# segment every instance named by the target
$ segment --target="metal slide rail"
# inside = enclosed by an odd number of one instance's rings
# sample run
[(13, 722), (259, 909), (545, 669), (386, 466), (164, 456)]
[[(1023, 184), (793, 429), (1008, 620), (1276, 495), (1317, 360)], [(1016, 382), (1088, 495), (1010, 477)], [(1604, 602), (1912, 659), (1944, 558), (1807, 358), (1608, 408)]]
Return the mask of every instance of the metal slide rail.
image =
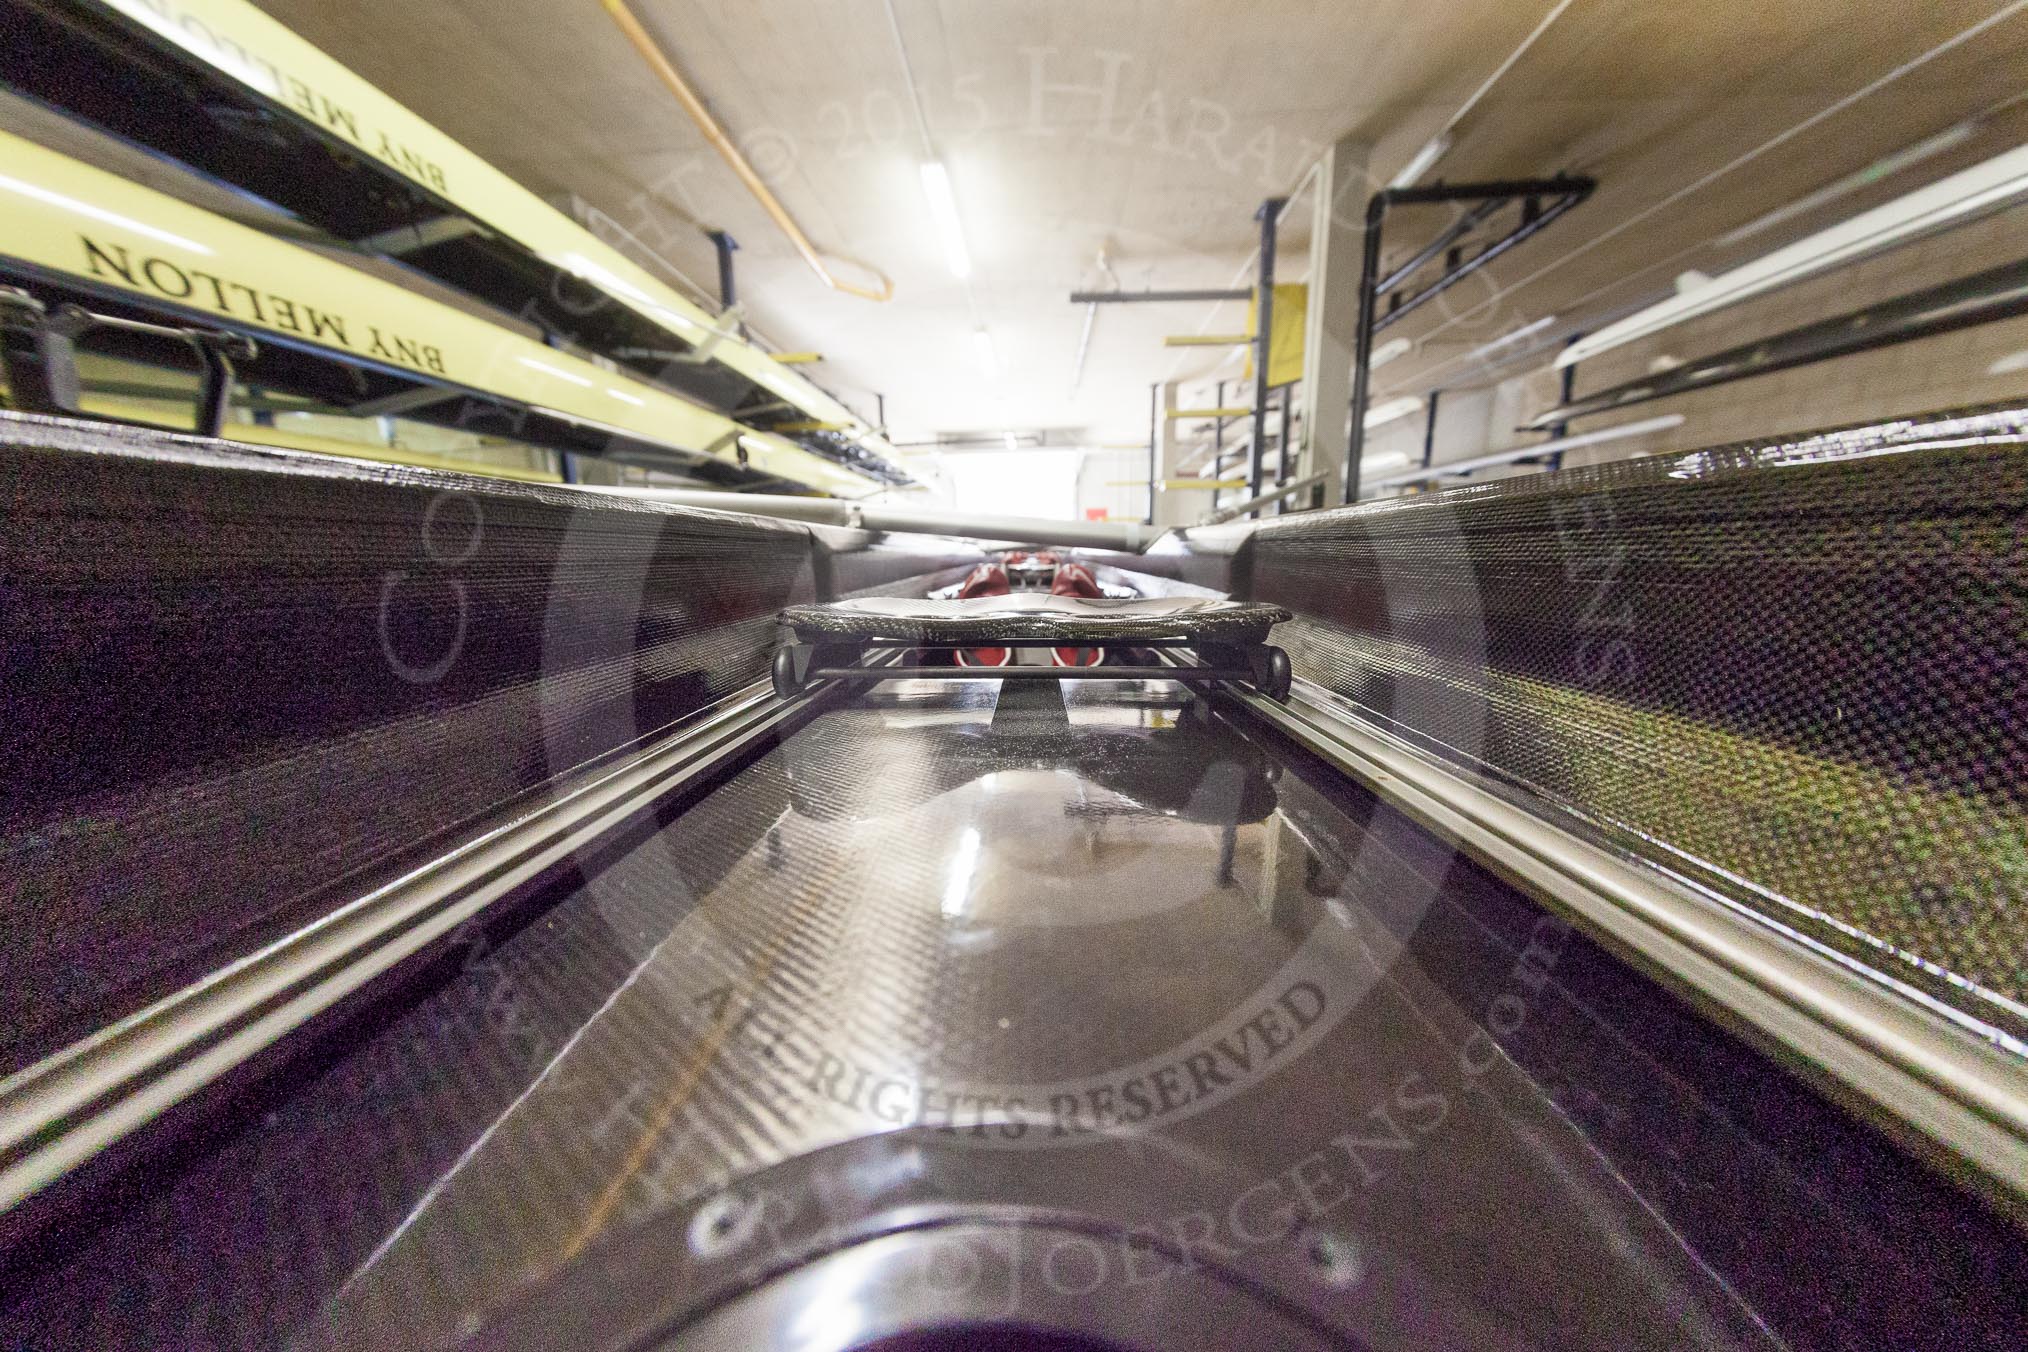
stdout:
[[(1992, 1046), (1960, 1033), (1833, 954), (1772, 934), (1759, 919), (1588, 841), (1439, 765), (1359, 719), (1319, 687), (1300, 681), (1288, 703), (1230, 687), (1225, 695), (1497, 873), (1559, 910), (1722, 1018), (1790, 1054), (1789, 1061), (1857, 1097), (2018, 1216), (2028, 1198), (2028, 1094), (2016, 1063)], [(714, 714), (591, 774), (584, 783), (0, 1083), (0, 1207), (21, 1225), (22, 1206), (68, 1173), (119, 1147), (170, 1109), (232, 1072), (658, 801), (725, 770), (812, 714), (840, 687), (828, 684), (786, 701), (755, 685), (726, 700)]]
[(554, 867), (611, 833), (659, 800), (728, 767), (809, 715), (834, 687), (821, 686), (794, 700), (779, 699), (762, 682), (729, 696), (716, 712), (592, 773), (581, 783), (398, 878), (0, 1082), (0, 1213), (19, 1226), (20, 1206), (69, 1173), (124, 1143), (166, 1112), (278, 1043)]
[(1228, 687), (1225, 696), (1340, 769), (1475, 860), (1546, 902), (1718, 1017), (1785, 1054), (1784, 1062), (1863, 1102), (1881, 1122), (2019, 1219), (2028, 1215), (2028, 1085), (2015, 1058), (1937, 1017), (1850, 960), (1803, 939), (1775, 934), (1762, 918), (1582, 838), (1453, 772), (1350, 713), (1324, 689), (1300, 677), (1286, 703)]

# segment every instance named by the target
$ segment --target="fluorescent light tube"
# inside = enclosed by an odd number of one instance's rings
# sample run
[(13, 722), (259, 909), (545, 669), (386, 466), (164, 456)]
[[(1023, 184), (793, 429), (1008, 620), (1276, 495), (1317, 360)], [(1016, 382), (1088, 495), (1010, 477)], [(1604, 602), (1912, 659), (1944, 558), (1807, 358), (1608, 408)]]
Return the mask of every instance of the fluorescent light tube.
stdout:
[(1553, 364), (1560, 369), (1694, 318), (1805, 279), (2011, 204), (2028, 192), (2028, 146), (2022, 146), (1952, 175), (1711, 279), (1709, 283), (1654, 305), (1564, 348)]
[(1461, 361), (1468, 362), (1489, 354), (1542, 331), (1556, 322), (1556, 316), (1549, 315), (1516, 329), (1465, 354)]
[(1408, 338), (1397, 338), (1384, 344), (1372, 353), (1369, 362), (1369, 370), (1377, 369), (1409, 352), (1412, 345)]
[(1404, 189), (1412, 186), (1438, 162), (1451, 146), (1450, 138), (1445, 134), (1439, 134), (1423, 145), (1410, 160), (1394, 177), (1387, 186), (1392, 189)]
[(1715, 239), (1713, 245), (1721, 248), (1730, 246), (1933, 157), (1970, 139), (1980, 127), (1980, 120), (1972, 119), (1954, 125), (1930, 137), (1892, 153), (1795, 201), (1762, 216)]
[(1371, 408), (1365, 415), (1364, 428), (1371, 429), (1417, 412), (1423, 408), (1424, 402), (1420, 397), (1404, 396)]
[(971, 264), (949, 176), (942, 162), (928, 161), (920, 165), (922, 182), (932, 218), (944, 247), (947, 263), (953, 275), (961, 280), (970, 276)]
[[(1517, 347), (1524, 340), (1552, 326), (1558, 317), (1551, 315), (1532, 322), (1456, 357), (1448, 359), (1437, 366), (1439, 371), (1489, 358), (1507, 348)], [(1546, 345), (1506, 353), (1490, 365), (1497, 366), (1516, 359), (1532, 355)]]

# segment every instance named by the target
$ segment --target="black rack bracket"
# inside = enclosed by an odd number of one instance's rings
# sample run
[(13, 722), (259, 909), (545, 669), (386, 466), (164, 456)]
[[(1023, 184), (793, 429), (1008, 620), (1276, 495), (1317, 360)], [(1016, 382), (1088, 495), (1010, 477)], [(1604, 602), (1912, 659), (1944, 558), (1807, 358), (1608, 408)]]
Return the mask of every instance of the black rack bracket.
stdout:
[[(1385, 189), (1369, 198), (1366, 214), (1344, 494), (1345, 502), (1357, 501), (1374, 335), (1510, 251), (1589, 198), (1597, 184), (1589, 177), (1559, 175), (1548, 179), (1504, 180)], [(1385, 219), (1390, 206), (1464, 202), (1472, 205), (1400, 267), (1383, 277), (1380, 272)], [(1466, 256), (1464, 242), (1508, 202), (1522, 202), (1521, 219), (1507, 233)], [(1444, 269), (1434, 281), (1409, 293), (1401, 290), (1424, 266), (1442, 254)], [(1389, 297), (1385, 314), (1378, 313), (1381, 294)]]

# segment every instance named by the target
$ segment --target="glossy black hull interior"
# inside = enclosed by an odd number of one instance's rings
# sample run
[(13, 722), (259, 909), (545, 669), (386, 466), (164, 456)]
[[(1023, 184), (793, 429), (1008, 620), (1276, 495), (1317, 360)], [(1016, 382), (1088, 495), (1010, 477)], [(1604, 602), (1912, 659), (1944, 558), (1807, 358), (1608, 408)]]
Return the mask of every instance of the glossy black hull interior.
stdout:
[[(1272, 1346), (1270, 1317), (1325, 1345), (1364, 1347), (2015, 1347), (2028, 1258), (2016, 1224), (1786, 1066), (1225, 697), (1161, 682), (897, 681), (822, 695), (735, 766), (658, 803), (201, 1103), (17, 1236), (0, 1290), (0, 1344), (92, 1348), (556, 1345), (584, 1310), (665, 1333), (781, 1275), (746, 1230), (739, 1278), (670, 1279), (707, 1249), (713, 1207), (839, 1180), (912, 1198), (915, 1221), (929, 1193), (1034, 1236), (1029, 1277), (1163, 1319), (1195, 1307), (1199, 1270), (1271, 1312), (1227, 1344)], [(848, 594), (922, 595), (979, 555), (968, 542), (864, 538), (680, 512), (607, 516), (557, 495), (426, 476), (337, 475), (185, 443), (106, 449), (83, 480), (61, 478), (51, 429), (20, 419), (8, 464), (16, 512), (39, 525), (9, 546), (21, 601), (9, 614), (13, 724), (97, 700), (97, 724), (10, 745), (9, 914), (36, 921), (16, 984), (35, 998), (13, 1066), (537, 797), (548, 783), (708, 714), (761, 676), (780, 605)], [(1469, 575), (1492, 616), (1488, 688), (1462, 694), (1494, 710), (1481, 758), (1512, 789), (1531, 749), (1610, 800), (1582, 763), (1548, 755), (1511, 690), (1549, 702), (1544, 650), (1504, 649), (1514, 598), (1549, 593), (1584, 608), (1599, 580), (1551, 568), (1544, 593), (1487, 541), (1524, 534), (1512, 517), (1482, 529), (1456, 504), (1471, 567), (1374, 595), (1341, 572), (1375, 556), (1369, 516), (1321, 545), (1297, 520), (1228, 549), (1215, 533), (1108, 575), (1145, 592), (1227, 590), (1291, 605), (1299, 675), (1401, 723), (1444, 673), (1389, 663)], [(1596, 525), (1643, 482), (1570, 483)], [(162, 704), (102, 694), (152, 666)], [(879, 1309), (833, 1346), (889, 1346)], [(175, 952), (144, 960), (166, 913), (186, 918)], [(1908, 735), (1914, 716), (1876, 719), (1875, 745)], [(73, 546), (84, 518), (103, 542), (91, 568)], [(439, 679), (419, 680), (457, 633), (468, 636)], [(174, 509), (174, 546), (150, 547), (149, 526)], [(1653, 641), (1695, 653), (1689, 620)], [(1669, 677), (1613, 708), (1660, 705)], [(2004, 784), (1978, 810), (2003, 817)]]
[[(1293, 1269), (1313, 1227), (1358, 1247), (1368, 1292), (1335, 1313), (1374, 1346), (2004, 1346), (2024, 1269), (2006, 1230), (1880, 1138), (1596, 946), (1298, 751), (1159, 685), (1006, 706), (984, 682), (890, 687), (819, 717), (508, 934), (469, 930), (434, 989), (340, 1037), (183, 1155), (130, 1181), (110, 1214), (45, 1239), (45, 1256), (10, 1282), (8, 1330), (29, 1343), (59, 1327), (81, 1347), (407, 1347), (453, 1341), (533, 1284), (569, 1279), (570, 1263), (657, 1214), (820, 1146), (914, 1126), (977, 1152), (982, 1170), (1036, 1152), (1016, 1173), (1048, 1175), (1066, 1155), (1119, 1160), (1112, 1192), (1066, 1199), (1118, 1225), (1178, 1233), (1211, 1261), (1238, 1253)], [(1202, 1231), (1169, 1190), (1142, 1187), (1136, 1157), (1153, 1140), (1225, 1204), (1222, 1227)]]

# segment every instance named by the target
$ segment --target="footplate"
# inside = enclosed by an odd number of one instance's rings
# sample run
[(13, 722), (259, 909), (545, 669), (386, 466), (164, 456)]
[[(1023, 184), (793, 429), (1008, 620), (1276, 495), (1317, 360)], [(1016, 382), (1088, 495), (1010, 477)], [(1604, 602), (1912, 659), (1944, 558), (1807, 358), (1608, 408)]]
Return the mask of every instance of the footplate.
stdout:
[[(993, 680), (1142, 679), (1245, 684), (1279, 701), (1290, 693), (1291, 669), (1287, 653), (1265, 641), (1273, 625), (1291, 618), (1287, 609), (1269, 604), (1212, 598), (1123, 598), (1050, 595), (1008, 595), (962, 599), (868, 598), (788, 607), (781, 618), (791, 637), (776, 653), (772, 670), (775, 692), (787, 699), (824, 680), (875, 681), (904, 678), (979, 679), (983, 670), (956, 662), (942, 666), (926, 659), (982, 646), (1010, 649), (1076, 647), (1104, 655), (1088, 665), (1002, 666), (989, 669)], [(878, 655), (902, 650), (902, 664), (877, 661)], [(1110, 660), (1124, 653), (1141, 659), (1122, 663)]]

